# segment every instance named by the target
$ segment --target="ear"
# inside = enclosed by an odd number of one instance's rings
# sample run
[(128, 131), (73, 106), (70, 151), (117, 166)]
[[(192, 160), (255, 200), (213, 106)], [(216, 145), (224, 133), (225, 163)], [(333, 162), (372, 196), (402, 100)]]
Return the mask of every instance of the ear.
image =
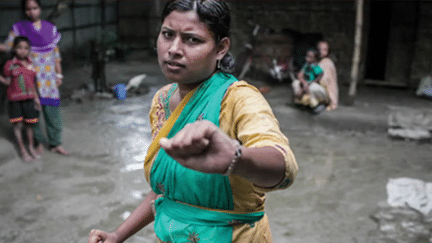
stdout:
[(230, 38), (228, 37), (223, 37), (218, 44), (217, 48), (217, 59), (220, 60), (224, 57), (229, 50), (230, 46)]

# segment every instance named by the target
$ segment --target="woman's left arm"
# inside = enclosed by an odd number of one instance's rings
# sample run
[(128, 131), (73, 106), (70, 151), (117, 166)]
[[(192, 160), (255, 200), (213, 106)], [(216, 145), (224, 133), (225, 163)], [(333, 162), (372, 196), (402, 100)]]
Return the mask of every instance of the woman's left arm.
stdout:
[(285, 172), (285, 162), (284, 157), (278, 149), (269, 146), (263, 147), (251, 148), (241, 147), (241, 156), (236, 159), (237, 142), (233, 139), (229, 137), (215, 125), (208, 121), (204, 120), (188, 124), (171, 139), (164, 138), (160, 140), (161, 147), (173, 158), (185, 167), (201, 172), (213, 174), (225, 174), (235, 159), (233, 174), (236, 174), (248, 180), (257, 186), (268, 188), (277, 185), (284, 178)]
[(234, 168), (233, 173), (238, 175), (246, 179), (251, 182), (255, 185), (264, 188), (269, 188), (273, 187), (281, 182), (285, 175), (285, 161), (284, 157), (280, 151), (273, 147), (267, 146), (269, 147), (251, 148), (243, 148), (241, 157)]
[(55, 71), (57, 75), (56, 81), (57, 85), (57, 87), (60, 87), (62, 85), (63, 81), (62, 67), (61, 64), (60, 52), (57, 46), (54, 50), (55, 60)]

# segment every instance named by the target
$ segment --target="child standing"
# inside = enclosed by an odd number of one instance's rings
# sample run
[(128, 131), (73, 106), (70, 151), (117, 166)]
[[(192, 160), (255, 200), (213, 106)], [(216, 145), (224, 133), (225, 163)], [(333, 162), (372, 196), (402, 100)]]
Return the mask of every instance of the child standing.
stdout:
[[(18, 36), (14, 38), (13, 49), (14, 55), (13, 59), (8, 61), (4, 68), (4, 74), (7, 79), (1, 81), (8, 86), (7, 91), (7, 97), (9, 101), (9, 112), (10, 122), (14, 124), (14, 133), (16, 137), (22, 157), (27, 162), (39, 157), (39, 156), (34, 147), (33, 129), (32, 126), (38, 121), (40, 106), (40, 101), (37, 94), (35, 85), (36, 81), (36, 72), (29, 57), (30, 49), (30, 43), (28, 37)], [(23, 123), (25, 124), (26, 128), (27, 137), (29, 144), (29, 154), (25, 148), (22, 136), (22, 131)]]
[(320, 66), (318, 64), (318, 51), (313, 49), (309, 49), (306, 54), (306, 62), (302, 68), (298, 75), (298, 80), (294, 80), (292, 84), (295, 96), (294, 102), (298, 104), (309, 106), (317, 113), (321, 111), (326, 106), (322, 107), (320, 104), (326, 102), (326, 90), (320, 85), (320, 81), (324, 73)]

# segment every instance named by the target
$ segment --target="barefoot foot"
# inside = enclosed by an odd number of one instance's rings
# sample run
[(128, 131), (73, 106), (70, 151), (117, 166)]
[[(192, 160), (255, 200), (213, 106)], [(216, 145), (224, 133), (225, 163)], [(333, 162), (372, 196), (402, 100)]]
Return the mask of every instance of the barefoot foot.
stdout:
[(52, 148), (51, 151), (52, 152), (58, 153), (62, 155), (68, 156), (69, 154), (69, 152), (65, 150), (65, 149), (60, 146), (59, 146)]
[(33, 157), (30, 156), (26, 150), (21, 150), (22, 159), (26, 162), (29, 162), (33, 160)]
[(36, 149), (36, 153), (39, 155), (43, 155), (42, 154), (44, 151), (44, 146), (41, 144), (40, 144), (36, 147), (35, 151)]
[(29, 147), (29, 149), (30, 155), (36, 159), (39, 159), (41, 157), (37, 152), (34, 147)]

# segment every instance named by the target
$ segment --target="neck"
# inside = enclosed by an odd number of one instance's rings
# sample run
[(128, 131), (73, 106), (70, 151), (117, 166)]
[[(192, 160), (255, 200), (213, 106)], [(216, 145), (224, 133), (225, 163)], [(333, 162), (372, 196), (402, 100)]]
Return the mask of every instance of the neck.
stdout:
[(21, 63), (26, 64), (27, 64), (27, 58), (23, 58), (17, 57), (17, 58)]
[(200, 85), (206, 80), (207, 80), (213, 76), (213, 75), (217, 72), (213, 73), (207, 78), (199, 82), (191, 84), (182, 84), (178, 83), (178, 87), (180, 98), (182, 99), (191, 91)]
[(203, 81), (202, 82), (191, 84), (182, 84), (178, 83), (178, 87), (180, 98), (182, 99), (191, 91), (200, 85)]
[(34, 20), (32, 21), (34, 25), (38, 27), (41, 26), (41, 19), (36, 19), (38, 20)]

